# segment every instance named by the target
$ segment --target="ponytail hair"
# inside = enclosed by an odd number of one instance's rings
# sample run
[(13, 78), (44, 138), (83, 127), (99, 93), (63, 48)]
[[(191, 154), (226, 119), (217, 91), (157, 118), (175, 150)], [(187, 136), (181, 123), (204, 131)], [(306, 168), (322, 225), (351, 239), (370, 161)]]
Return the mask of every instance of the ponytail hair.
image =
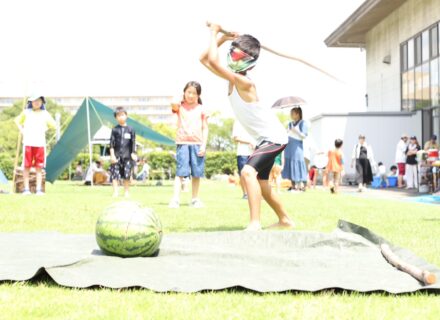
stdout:
[(198, 82), (194, 81), (189, 81), (185, 86), (183, 92), (185, 92), (189, 87), (193, 87), (195, 88), (198, 95), (198, 104), (202, 105), (202, 101), (200, 97), (202, 90), (201, 86)]

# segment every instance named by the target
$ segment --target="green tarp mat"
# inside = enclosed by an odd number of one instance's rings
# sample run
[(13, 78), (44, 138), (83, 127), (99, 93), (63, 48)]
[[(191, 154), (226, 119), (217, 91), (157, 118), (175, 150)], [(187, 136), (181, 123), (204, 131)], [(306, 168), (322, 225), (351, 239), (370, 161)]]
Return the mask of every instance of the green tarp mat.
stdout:
[[(0, 233), (0, 280), (19, 281), (31, 279), (44, 271), (57, 283), (63, 286), (79, 288), (98, 286), (117, 288), (142, 287), (158, 292), (195, 292), (239, 287), (259, 292), (316, 291), (332, 288), (337, 288), (362, 292), (383, 291), (391, 293), (403, 293), (424, 290), (440, 292), (440, 283), (426, 286), (407, 274), (391, 266), (382, 256), (378, 245), (389, 242), (365, 228), (340, 220), (337, 229), (330, 233), (287, 231), (244, 232), (240, 231), (168, 234), (164, 236), (158, 256), (149, 258), (122, 258), (104, 255), (97, 246), (93, 235), (74, 235), (55, 233)], [(429, 264), (409, 251), (390, 245), (393, 251), (407, 262), (434, 273), (440, 278), (440, 268)]]
[[(87, 100), (85, 99), (60, 139), (47, 157), (46, 166), (46, 180), (53, 183), (63, 171), (88, 144), (87, 117)], [(105, 122), (116, 126), (117, 122), (113, 114), (113, 110), (93, 98), (88, 98), (89, 102), (90, 134), (92, 138)], [(144, 125), (130, 118), (129, 117), (127, 124), (133, 127), (137, 136), (141, 136), (147, 139), (163, 145), (174, 145), (174, 141), (156, 132)]]

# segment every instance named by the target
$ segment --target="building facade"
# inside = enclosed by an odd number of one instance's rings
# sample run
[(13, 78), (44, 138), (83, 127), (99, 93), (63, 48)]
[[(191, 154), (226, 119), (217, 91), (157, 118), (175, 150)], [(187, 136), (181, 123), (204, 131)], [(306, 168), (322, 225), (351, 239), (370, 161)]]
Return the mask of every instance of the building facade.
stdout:
[[(344, 140), (343, 152), (346, 158), (351, 158), (352, 152), (360, 134), (365, 135), (368, 143), (373, 147), (376, 162), (382, 161), (387, 167), (395, 163), (396, 145), (403, 133), (416, 136), (421, 144), (429, 140), (432, 134), (440, 135), (440, 106), (439, 102), (440, 64), (439, 59), (440, 0), (367, 0), (344, 21), (324, 42), (330, 47), (341, 47), (360, 48), (366, 51), (366, 112), (341, 114), (323, 114), (311, 119), (310, 137), (317, 151), (324, 152), (333, 147), (334, 139), (339, 138)], [(345, 168), (347, 172), (353, 172), (350, 159), (346, 159)]]
[(379, 112), (403, 112), (408, 111), (421, 113), (421, 141), (427, 141), (432, 134), (440, 135), (440, 77), (440, 64), (439, 60), (440, 44), (439, 38), (440, 20), (440, 1), (436, 0), (367, 0), (339, 27), (324, 41), (330, 47), (358, 47), (366, 49), (366, 66), (367, 82), (366, 95), (368, 103), (368, 111)]
[[(173, 124), (175, 121), (171, 112), (170, 103), (172, 99), (172, 96), (104, 96), (100, 97), (98, 96), (93, 98), (112, 108), (119, 106), (122, 106), (126, 108), (129, 114), (137, 114), (146, 115), (152, 123), (158, 123)], [(65, 109), (73, 114), (77, 111), (84, 99), (84, 97), (47, 97), (59, 105), (63, 106)], [(16, 102), (22, 100), (22, 97), (0, 97), (0, 110), (4, 108), (9, 107)]]

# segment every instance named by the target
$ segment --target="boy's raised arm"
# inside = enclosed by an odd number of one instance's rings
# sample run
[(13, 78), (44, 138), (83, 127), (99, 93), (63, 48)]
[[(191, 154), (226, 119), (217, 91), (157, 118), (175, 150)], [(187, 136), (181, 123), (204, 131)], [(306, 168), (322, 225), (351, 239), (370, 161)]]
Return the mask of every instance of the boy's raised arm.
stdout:
[(229, 35), (224, 34), (218, 39), (218, 34), (221, 29), (219, 25), (214, 24), (210, 24), (209, 26), (211, 33), (210, 41), (209, 46), (207, 50), (203, 52), (200, 58), (200, 62), (208, 68), (212, 72), (218, 76), (231, 82), (235, 83), (235, 74), (226, 68), (221, 65), (220, 60), (218, 54), (218, 47), (228, 40), (233, 40), (239, 35), (235, 33), (227, 34)]
[[(209, 48), (203, 52), (199, 59), (202, 64), (215, 74), (220, 77), (222, 77), (221, 73), (217, 72), (211, 65), (211, 63), (209, 59), (209, 54), (210, 48)], [(234, 34), (229, 35), (221, 34), (223, 35), (219, 38), (216, 37), (218, 36), (214, 36), (216, 43), (217, 48), (219, 47), (227, 41), (230, 40), (234, 40), (238, 35), (234, 33)]]

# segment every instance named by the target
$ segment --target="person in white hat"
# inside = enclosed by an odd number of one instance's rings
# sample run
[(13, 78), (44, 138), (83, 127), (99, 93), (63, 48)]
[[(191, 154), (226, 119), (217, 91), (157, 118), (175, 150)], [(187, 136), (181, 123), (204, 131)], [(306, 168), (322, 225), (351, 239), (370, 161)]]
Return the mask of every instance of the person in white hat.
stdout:
[(23, 157), (23, 169), (24, 186), (23, 195), (27, 195), (31, 194), (29, 186), (29, 173), (31, 168), (34, 167), (37, 173), (36, 192), (37, 195), (43, 195), (42, 186), (42, 170), (45, 166), (46, 153), (45, 155), (46, 142), (45, 135), (48, 128), (52, 128), (55, 129), (56, 125), (55, 121), (45, 108), (45, 98), (42, 96), (31, 96), (28, 100), (27, 108), (15, 119), (15, 122), (23, 136)]
[(395, 157), (395, 161), (398, 167), (398, 188), (403, 188), (404, 186), (404, 177), (406, 174), (406, 151), (408, 144), (408, 135), (406, 134), (402, 134), (400, 139), (397, 145), (396, 150)]

